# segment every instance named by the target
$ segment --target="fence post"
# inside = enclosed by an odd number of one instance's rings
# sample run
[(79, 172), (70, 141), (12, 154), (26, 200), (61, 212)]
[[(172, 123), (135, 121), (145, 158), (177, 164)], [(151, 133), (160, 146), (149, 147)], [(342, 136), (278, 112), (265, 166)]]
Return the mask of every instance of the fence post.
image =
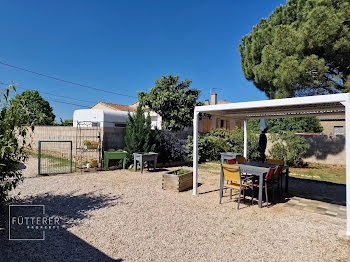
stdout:
[(70, 173), (72, 173), (72, 141), (70, 141)]
[(41, 154), (41, 141), (39, 141), (38, 148), (38, 173), (40, 176), (40, 168)]

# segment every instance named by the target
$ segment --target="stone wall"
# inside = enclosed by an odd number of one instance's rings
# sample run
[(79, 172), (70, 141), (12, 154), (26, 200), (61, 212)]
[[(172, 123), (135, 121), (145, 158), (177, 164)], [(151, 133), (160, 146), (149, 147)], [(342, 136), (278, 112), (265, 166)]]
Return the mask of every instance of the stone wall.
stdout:
[(304, 137), (310, 145), (310, 148), (307, 153), (306, 158), (303, 160), (307, 162), (312, 162), (324, 164), (328, 164), (345, 165), (345, 136), (334, 136), (320, 135), (310, 136), (308, 135)]
[[(76, 148), (84, 148), (83, 142), (84, 140), (95, 141), (99, 141), (99, 135), (102, 143), (103, 150), (112, 149), (120, 149), (124, 148), (125, 127), (108, 127), (102, 128), (91, 127), (93, 128), (85, 127), (78, 132), (77, 127), (67, 126), (35, 126), (34, 131), (28, 130), (27, 140), (31, 142), (31, 151), (38, 152), (39, 141), (72, 141), (72, 151), (73, 159), (77, 160), (82, 155), (84, 161), (92, 159), (99, 159), (103, 154), (95, 150), (87, 151), (81, 154)], [(68, 144), (56, 143), (42, 143), (42, 150), (53, 153), (62, 153), (62, 151), (67, 152), (66, 148)]]
[[(27, 139), (31, 140), (33, 152), (38, 150), (38, 140), (57, 141), (72, 141), (72, 151), (74, 160), (80, 156), (80, 155), (76, 148), (77, 142), (79, 148), (84, 146), (80, 144), (83, 140), (98, 141), (97, 134), (98, 136), (97, 130), (99, 130), (103, 147), (104, 150), (113, 149), (120, 149), (124, 148), (125, 144), (124, 140), (126, 131), (124, 127), (87, 128), (81, 129), (81, 137), (77, 137), (77, 127), (55, 126), (36, 126), (33, 132), (29, 131)], [(310, 148), (307, 153), (304, 161), (325, 164), (330, 164), (345, 165), (345, 136), (311, 135), (303, 135), (310, 145)], [(84, 152), (83, 156), (84, 160), (95, 159), (102, 157), (102, 153), (91, 151), (93, 152)], [(179, 132), (178, 136), (184, 139), (186, 139), (188, 135), (192, 135), (192, 129), (188, 131)], [(54, 143), (50, 150), (54, 152), (60, 152), (62, 149)], [(268, 155), (268, 150), (272, 147), (271, 139), (268, 138), (268, 142), (266, 152)]]

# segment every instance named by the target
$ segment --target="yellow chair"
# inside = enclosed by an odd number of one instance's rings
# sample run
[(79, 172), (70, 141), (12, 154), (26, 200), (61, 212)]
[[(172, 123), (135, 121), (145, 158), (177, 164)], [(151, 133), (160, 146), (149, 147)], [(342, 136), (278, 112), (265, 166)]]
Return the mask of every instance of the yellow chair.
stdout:
[[(243, 191), (243, 195), (245, 199), (245, 190), (250, 187), (249, 185), (244, 182), (246, 182), (242, 176), (238, 166), (226, 164), (222, 164), (221, 166), (220, 185), (220, 197), (219, 204), (221, 204), (221, 202), (223, 194), (223, 190), (226, 189), (230, 189), (230, 199), (232, 199), (232, 190), (234, 189), (239, 191), (238, 204), (237, 209), (239, 209), (240, 204), (240, 200), (242, 191)], [(224, 181), (229, 181), (228, 184), (225, 184)]]

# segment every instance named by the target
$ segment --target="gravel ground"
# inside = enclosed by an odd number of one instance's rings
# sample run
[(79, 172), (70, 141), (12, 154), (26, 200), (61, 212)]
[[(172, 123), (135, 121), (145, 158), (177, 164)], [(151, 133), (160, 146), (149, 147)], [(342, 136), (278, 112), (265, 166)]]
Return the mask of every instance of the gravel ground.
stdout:
[(37, 176), (38, 172), (38, 162), (37, 158), (32, 157), (30, 156), (24, 164), (25, 165), (21, 165), (22, 172), (24, 177), (33, 177)]
[(302, 211), (286, 207), (282, 203), (260, 209), (256, 205), (241, 205), (241, 210), (236, 210), (236, 197), (230, 200), (226, 193), (222, 205), (218, 205), (218, 175), (200, 171), (199, 182), (199, 196), (192, 196), (192, 190), (180, 193), (161, 190), (161, 176), (164, 171), (155, 172), (137, 173), (125, 170), (116, 171), (36, 177), (27, 177), (14, 193), (21, 192), (18, 202), (26, 203), (45, 204), (48, 214), (61, 216), (63, 229), (47, 232), (46, 241), (7, 241), (6, 217), (3, 212), (0, 234), (0, 261), (181, 261), (342, 261), (350, 261), (350, 243), (337, 237), (338, 230), (345, 230), (345, 220)]

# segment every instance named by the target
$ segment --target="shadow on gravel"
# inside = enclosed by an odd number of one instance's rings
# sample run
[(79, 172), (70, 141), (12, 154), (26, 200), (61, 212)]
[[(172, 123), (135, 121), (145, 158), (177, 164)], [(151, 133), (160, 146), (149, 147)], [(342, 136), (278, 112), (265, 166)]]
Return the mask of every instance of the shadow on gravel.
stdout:
[(346, 189), (345, 185), (338, 184), (327, 182), (311, 180), (295, 178), (293, 177), (289, 177), (289, 196), (295, 196), (309, 199), (314, 200), (322, 201), (327, 203), (341, 205), (346, 206)]
[[(35, 205), (45, 205), (45, 213), (49, 216), (58, 216), (60, 219), (60, 229), (45, 230), (45, 240), (19, 241), (9, 240), (9, 206), (4, 206), (0, 207), (0, 261), (4, 261), (8, 262), (13, 261), (122, 261), (122, 259), (114, 259), (108, 256), (84, 240), (78, 237), (67, 230), (70, 227), (79, 224), (81, 220), (90, 218), (89, 211), (121, 204), (121, 197), (112, 197), (108, 195), (94, 194), (95, 193), (77, 195), (73, 192), (69, 195), (53, 195), (49, 193), (28, 198), (12, 203), (14, 205), (32, 204)], [(113, 221), (109, 221), (112, 227)]]

